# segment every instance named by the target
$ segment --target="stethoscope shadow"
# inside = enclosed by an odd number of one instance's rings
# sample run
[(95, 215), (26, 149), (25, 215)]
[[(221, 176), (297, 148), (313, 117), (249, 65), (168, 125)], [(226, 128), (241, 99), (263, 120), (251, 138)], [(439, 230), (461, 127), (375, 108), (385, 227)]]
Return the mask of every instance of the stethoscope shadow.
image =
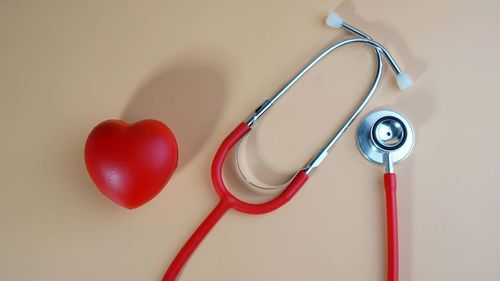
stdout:
[(418, 78), (424, 74), (427, 68), (427, 62), (411, 52), (411, 48), (406, 43), (403, 35), (403, 30), (397, 30), (385, 23), (381, 22), (366, 21), (363, 17), (357, 15), (355, 11), (355, 7), (352, 1), (345, 0), (334, 10), (349, 22), (355, 23), (355, 26), (361, 27), (377, 41), (381, 43), (386, 47), (390, 49), (397, 59), (401, 62), (404, 69), (406, 69), (415, 81), (415, 84), (418, 84)]
[[(286, 172), (279, 170), (267, 163), (259, 152), (259, 130), (256, 130), (255, 135), (251, 135), (244, 138), (241, 142), (241, 147), (239, 152), (240, 156), (240, 162), (241, 168), (245, 171), (245, 175), (251, 177), (251, 181), (267, 186), (278, 186), (288, 182), (294, 176), (295, 172)], [(268, 201), (275, 197), (283, 191), (283, 188), (269, 189), (262, 189), (248, 183), (242, 175), (238, 168), (237, 157), (238, 151), (234, 148), (229, 155), (224, 168), (224, 178), (232, 193), (239, 198), (248, 202), (257, 203), (263, 203)]]

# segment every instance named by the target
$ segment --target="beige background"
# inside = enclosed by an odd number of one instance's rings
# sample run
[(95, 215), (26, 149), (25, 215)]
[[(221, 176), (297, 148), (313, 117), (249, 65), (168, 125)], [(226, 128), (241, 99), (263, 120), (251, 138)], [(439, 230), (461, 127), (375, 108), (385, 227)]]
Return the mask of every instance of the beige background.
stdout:
[[(496, 1), (324, 1), (183, 1), (4, 1), (0, 3), (0, 270), (0, 280), (159, 280), (174, 255), (217, 201), (210, 183), (209, 168), (214, 153), (223, 137), (319, 50), (347, 35), (341, 31), (328, 29), (322, 22), (329, 11), (337, 9), (348, 22), (363, 29), (388, 47), (401, 64), (415, 79), (415, 87), (405, 92), (399, 92), (388, 70), (378, 92), (363, 115), (379, 107), (388, 107), (406, 114), (416, 129), (417, 144), (410, 158), (396, 167), (399, 174), (400, 264), (401, 280), (500, 280), (500, 173), (499, 69), (500, 20)], [(380, 178), (383, 169), (364, 160), (356, 148), (355, 133), (359, 118), (292, 203), (271, 214), (256, 217), (229, 212), (196, 252), (179, 279), (188, 280), (385, 280), (384, 204)], [(243, 148), (254, 174), (277, 183), (303, 164), (326, 139), (359, 100), (373, 74), (373, 58), (370, 48), (358, 46), (344, 49), (322, 62), (267, 115)], [(109, 118), (120, 118), (130, 122), (148, 117), (162, 120), (174, 130), (180, 144), (181, 164), (165, 190), (144, 207), (131, 211), (116, 206), (98, 192), (87, 175), (83, 160), (84, 139), (95, 124)], [(231, 164), (226, 175), (234, 188), (234, 168)], [(254, 193), (249, 200), (263, 200)], [(242, 197), (250, 196), (235, 187)]]

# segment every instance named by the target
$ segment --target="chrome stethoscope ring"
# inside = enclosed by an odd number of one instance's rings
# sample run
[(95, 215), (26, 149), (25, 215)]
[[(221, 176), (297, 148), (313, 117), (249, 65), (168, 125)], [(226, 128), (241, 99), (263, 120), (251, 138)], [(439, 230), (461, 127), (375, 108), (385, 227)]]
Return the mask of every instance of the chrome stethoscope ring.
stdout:
[(392, 162), (396, 163), (405, 159), (411, 152), (413, 148), (415, 140), (414, 130), (408, 120), (400, 114), (390, 110), (382, 109), (370, 113), (360, 124), (357, 135), (358, 146), (363, 155), (369, 160), (378, 164), (385, 164), (384, 157), (390, 153)]

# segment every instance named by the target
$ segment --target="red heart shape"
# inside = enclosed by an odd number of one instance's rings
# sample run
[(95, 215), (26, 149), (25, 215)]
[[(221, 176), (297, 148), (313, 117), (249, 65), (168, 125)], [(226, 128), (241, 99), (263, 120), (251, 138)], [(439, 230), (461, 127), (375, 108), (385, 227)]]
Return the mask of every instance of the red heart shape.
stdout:
[(161, 191), (172, 175), (178, 163), (178, 150), (177, 143), (173, 134), (169, 128), (161, 122), (156, 120), (143, 120), (131, 125), (119, 120), (107, 120), (96, 126), (89, 135), (85, 147), (85, 160), (88, 173), (101, 192), (113, 201), (122, 206), (130, 209), (139, 207), (153, 198)]

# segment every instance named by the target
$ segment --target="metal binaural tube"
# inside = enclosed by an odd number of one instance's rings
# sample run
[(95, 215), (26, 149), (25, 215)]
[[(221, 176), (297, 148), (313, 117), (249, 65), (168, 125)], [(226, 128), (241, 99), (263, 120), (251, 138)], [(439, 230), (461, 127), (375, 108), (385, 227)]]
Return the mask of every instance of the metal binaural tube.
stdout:
[[(331, 52), (340, 47), (354, 43), (361, 43), (370, 45), (376, 49), (378, 55), (382, 53), (393, 70), (396, 75), (402, 73), (400, 68), (388, 50), (379, 43), (374, 41), (364, 33), (350, 25), (344, 23), (342, 27), (346, 30), (356, 35), (362, 36), (365, 38), (355, 38), (347, 39), (332, 45), (324, 50), (307, 64), (302, 70), (297, 73), (279, 90), (271, 98), (264, 101), (255, 111), (255, 113), (250, 117), (246, 123), (251, 126), (286, 92), (315, 65)], [(377, 85), (371, 85), (376, 88)]]
[[(343, 134), (366, 106), (372, 97), (374, 93), (377, 88), (381, 78), (383, 66), (382, 63), (381, 54), (382, 50), (378, 48), (375, 48), (375, 52), (377, 59), (377, 67), (376, 74), (369, 91), (365, 97), (355, 110), (349, 117), (341, 128), (332, 136), (323, 149), (320, 150), (313, 158), (303, 169), (307, 174), (311, 173), (313, 169), (317, 168), (326, 157), (333, 146), (340, 138)], [(356, 28), (346, 23), (342, 23), (342, 28), (353, 34), (363, 37), (370, 40), (372, 39), (368, 35)]]
[[(321, 164), (335, 144), (358, 116), (368, 103), (372, 97), (380, 82), (383, 68), (382, 59), (383, 55), (387, 62), (396, 75), (397, 81), (399, 86), (401, 80), (399, 76), (405, 76), (388, 50), (365, 33), (344, 22), (337, 27), (340, 27), (354, 35), (360, 37), (347, 39), (333, 44), (328, 47), (311, 60), (298, 72), (290, 79), (270, 98), (266, 100), (256, 109), (254, 113), (246, 122), (249, 127), (253, 126), (262, 115), (269, 110), (274, 103), (281, 97), (301, 78), (314, 66), (325, 57), (332, 52), (340, 47), (355, 43), (367, 44), (373, 47), (376, 57), (377, 63), (375, 76), (368, 92), (355, 109), (335, 133), (330, 138), (324, 146), (303, 168), (299, 170), (309, 174)], [(266, 189), (270, 189), (262, 187), (248, 179), (237, 161), (240, 172), (245, 180), (252, 185)], [(237, 152), (237, 160), (239, 157)]]

